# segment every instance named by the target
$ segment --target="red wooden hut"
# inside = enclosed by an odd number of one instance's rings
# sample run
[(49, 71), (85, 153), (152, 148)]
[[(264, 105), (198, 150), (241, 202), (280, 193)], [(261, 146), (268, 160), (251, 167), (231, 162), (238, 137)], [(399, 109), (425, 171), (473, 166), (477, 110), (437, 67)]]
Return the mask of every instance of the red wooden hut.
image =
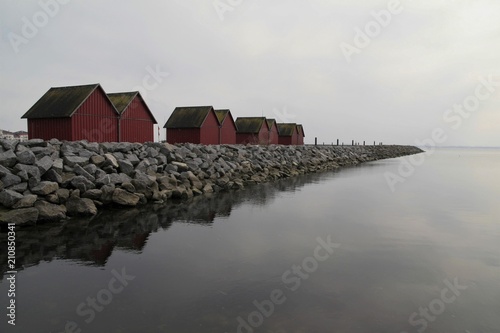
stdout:
[(237, 130), (234, 119), (230, 111), (231, 110), (215, 110), (216, 115), (220, 124), (219, 139), (219, 144), (236, 144), (236, 132)]
[(175, 109), (165, 125), (167, 141), (170, 143), (185, 143), (208, 144), (219, 144), (219, 122), (212, 106), (194, 106), (192, 107), (178, 107)]
[(305, 135), (304, 130), (302, 124), (298, 124), (297, 127), (298, 132), (297, 141), (297, 145), (304, 145), (304, 139)]
[(21, 117), (28, 120), (28, 127), (29, 139), (37, 138), (47, 140), (54, 138), (71, 141), (86, 140), (93, 142), (115, 142), (119, 140), (118, 129), (118, 113), (99, 83), (89, 85), (51, 88)]
[(111, 101), (120, 115), (119, 122), (119, 142), (137, 142), (141, 143), (154, 141), (154, 126), (157, 122), (152, 113), (139, 92), (126, 92), (122, 93), (107, 94)]
[(277, 124), (275, 120), (276, 119), (266, 119), (269, 130), (269, 136), (268, 143), (271, 144), (279, 144), (279, 134)]
[(236, 123), (237, 131), (236, 140), (238, 144), (268, 144), (269, 140), (269, 128), (266, 121), (266, 117), (242, 117), (236, 119)]
[(294, 123), (278, 123), (277, 126), (278, 126), (279, 136), (279, 144), (286, 145), (296, 145), (298, 141), (297, 142), (298, 134), (297, 125)]

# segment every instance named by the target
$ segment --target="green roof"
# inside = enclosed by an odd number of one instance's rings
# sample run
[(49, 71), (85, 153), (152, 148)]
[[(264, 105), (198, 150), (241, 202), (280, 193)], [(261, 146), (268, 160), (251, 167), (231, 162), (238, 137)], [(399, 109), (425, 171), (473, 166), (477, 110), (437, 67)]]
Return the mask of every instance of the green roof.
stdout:
[(264, 117), (240, 117), (242, 118), (237, 118), (235, 122), (237, 129), (238, 133), (250, 133), (255, 134), (259, 133), (262, 127), (266, 122), (266, 118)]
[(128, 92), (116, 93), (106, 94), (115, 107), (121, 116), (128, 108), (135, 98), (139, 98), (143, 101), (150, 116), (154, 123), (157, 124), (157, 122), (151, 111), (144, 101), (144, 100), (138, 91), (133, 92)]
[(127, 92), (125, 93), (115, 93), (107, 94), (109, 99), (110, 99), (119, 113), (122, 114), (130, 104), (136, 96), (137, 96), (138, 92)]
[(201, 128), (205, 120), (209, 114), (213, 110), (213, 106), (193, 106), (191, 107), (179, 107), (175, 108), (175, 109), (163, 128)]
[(297, 127), (298, 126), (294, 123), (277, 123), (279, 134), (281, 136), (292, 136)]
[(96, 89), (103, 89), (99, 84), (88, 85), (50, 88), (22, 117), (23, 118), (35, 119), (44, 118), (64, 118), (71, 117), (78, 109)]
[(220, 124), (224, 124), (223, 123), (230, 111), (231, 110), (226, 109), (223, 109), (219, 110), (214, 110)]
[(275, 119), (271, 119), (267, 118), (266, 120), (268, 127), (268, 128), (272, 128), (273, 124), (277, 123), (276, 122), (276, 120)]

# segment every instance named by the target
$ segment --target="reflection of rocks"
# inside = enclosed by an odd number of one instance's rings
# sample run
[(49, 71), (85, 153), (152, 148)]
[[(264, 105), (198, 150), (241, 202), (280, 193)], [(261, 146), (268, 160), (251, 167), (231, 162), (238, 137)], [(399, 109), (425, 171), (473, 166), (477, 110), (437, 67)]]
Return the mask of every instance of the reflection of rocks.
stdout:
[[(312, 181), (318, 181), (325, 174), (313, 174), (249, 187), (242, 191), (233, 191), (204, 196), (195, 197), (186, 202), (151, 205), (141, 208), (117, 209), (104, 212), (90, 219), (76, 218), (65, 223), (47, 223), (18, 229), (16, 237), (16, 263), (21, 266), (35, 265), (44, 260), (51, 262), (54, 258), (76, 260), (92, 265), (104, 265), (114, 249), (123, 249), (137, 251), (141, 251), (144, 247), (150, 234), (161, 229), (166, 230), (175, 222), (192, 223), (203, 225), (210, 225), (216, 217), (227, 217), (236, 206), (246, 202), (257, 205), (268, 204), (275, 196), (277, 192), (286, 191), (293, 191)], [(43, 207), (12, 210), (7, 213), (16, 212), (20, 214), (19, 218), (34, 219), (39, 210), (47, 214), (52, 210), (52, 214), (62, 213), (64, 206), (37, 202), (36, 205), (43, 205)], [(0, 251), (0, 264), (3, 272), (7, 271), (7, 251)], [(7, 236), (5, 230), (0, 233), (0, 248), (6, 248)], [(68, 199), (70, 207), (80, 200), (74, 196)], [(93, 200), (87, 199), (89, 204)]]

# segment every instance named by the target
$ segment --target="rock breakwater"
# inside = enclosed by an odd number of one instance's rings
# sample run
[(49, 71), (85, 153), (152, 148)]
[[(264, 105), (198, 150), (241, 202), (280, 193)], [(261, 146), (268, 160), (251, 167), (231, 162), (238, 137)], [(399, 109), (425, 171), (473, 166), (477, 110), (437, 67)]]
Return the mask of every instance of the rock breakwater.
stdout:
[(56, 140), (45, 141), (36, 139), (24, 142), (0, 140), (0, 223), (24, 224), (39, 221), (60, 221), (72, 216), (92, 216), (108, 205), (114, 205), (130, 207), (154, 202), (159, 203), (174, 199), (185, 200), (204, 194), (243, 188), (246, 186), (313, 172), (319, 172), (381, 159), (398, 157), (423, 152), (419, 148), (408, 146), (288, 146), (272, 145), (268, 146), (218, 145), (209, 146), (189, 144), (173, 145), (166, 143), (115, 143), (63, 142)]

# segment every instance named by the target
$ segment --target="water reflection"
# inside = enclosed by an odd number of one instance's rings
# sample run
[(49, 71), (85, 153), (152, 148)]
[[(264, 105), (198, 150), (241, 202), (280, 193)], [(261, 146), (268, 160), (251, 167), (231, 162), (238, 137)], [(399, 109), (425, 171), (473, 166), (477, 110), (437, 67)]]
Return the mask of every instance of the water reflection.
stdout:
[[(326, 177), (332, 177), (332, 172), (322, 174), (313, 174), (249, 187), (243, 190), (218, 193), (210, 196), (196, 197), (187, 202), (168, 203), (161, 205), (151, 205), (141, 208), (108, 210), (91, 219), (81, 218), (59, 223), (42, 224), (30, 227), (18, 228), (16, 238), (16, 263), (18, 271), (37, 264), (43, 261), (49, 262), (55, 259), (65, 259), (79, 262), (84, 265), (97, 266), (104, 266), (115, 249), (140, 253), (145, 246), (151, 234), (160, 230), (167, 230), (175, 223), (192, 223), (202, 226), (210, 226), (216, 218), (228, 218), (231, 214), (232, 210), (244, 203), (260, 206), (269, 205), (281, 192), (294, 192), (305, 185), (311, 183), (317, 183)], [(2, 251), (0, 255), (0, 262), (2, 273), (9, 271), (7, 264), (7, 253)], [(3, 229), (0, 233), (0, 248), (6, 248), (7, 234)]]

